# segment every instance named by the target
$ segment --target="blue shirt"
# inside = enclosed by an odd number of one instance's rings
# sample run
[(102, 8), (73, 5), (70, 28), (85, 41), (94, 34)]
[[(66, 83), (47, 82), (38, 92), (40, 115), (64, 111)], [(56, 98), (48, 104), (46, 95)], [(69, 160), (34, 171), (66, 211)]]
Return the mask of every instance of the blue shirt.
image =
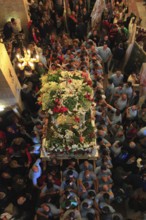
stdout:
[(34, 186), (37, 185), (37, 179), (41, 176), (42, 172), (42, 170), (39, 164), (40, 164), (41, 160), (39, 158), (33, 165), (33, 166), (37, 166), (38, 167), (38, 171), (36, 172), (33, 171), (32, 168), (30, 169), (29, 174), (29, 178), (31, 179)]

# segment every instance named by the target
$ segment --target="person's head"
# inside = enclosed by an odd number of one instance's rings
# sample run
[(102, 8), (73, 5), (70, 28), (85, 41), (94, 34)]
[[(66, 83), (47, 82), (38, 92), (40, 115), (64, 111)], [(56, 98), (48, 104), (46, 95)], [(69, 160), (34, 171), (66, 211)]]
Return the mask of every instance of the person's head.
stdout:
[[(75, 11), (73, 11), (71, 13), (74, 16), (76, 15)], [(76, 7), (76, 10), (77, 10), (77, 7)], [(76, 5), (77, 6), (77, 5)]]
[(26, 201), (26, 197), (23, 195), (24, 196), (19, 196), (17, 200), (17, 204), (19, 205), (23, 205), (25, 202)]
[(88, 209), (91, 208), (91, 204), (90, 206), (87, 202), (83, 202), (82, 205), (82, 206), (84, 209)]
[(106, 172), (107, 168), (104, 164), (103, 166), (102, 164), (101, 169), (102, 172)]
[(83, 14), (86, 14), (87, 12), (87, 10), (85, 6), (83, 9)]
[(10, 126), (9, 126), (6, 128), (9, 133), (15, 133), (15, 130)]
[(116, 214), (116, 215), (113, 216), (113, 220), (121, 220), (120, 216)]
[(121, 82), (118, 87), (119, 90), (122, 90), (123, 86), (123, 84)]
[(87, 169), (84, 173), (85, 178), (87, 178), (87, 180), (90, 176), (90, 171), (88, 170)]
[(52, 181), (53, 179), (53, 177), (51, 173), (50, 175), (50, 171), (47, 176), (48, 181)]
[(98, 137), (97, 139), (97, 143), (100, 144), (102, 144), (103, 140), (102, 137)]
[(108, 83), (111, 84), (113, 83), (113, 79), (112, 78), (108, 78)]
[(97, 34), (97, 30), (93, 30), (93, 35), (96, 36)]
[(15, 24), (16, 21), (15, 18), (11, 18), (11, 23), (14, 24)]
[(68, 220), (75, 220), (76, 219), (75, 216), (75, 212), (73, 211), (69, 213)]
[(52, 160), (52, 164), (55, 165), (57, 165), (58, 164), (57, 159), (53, 158)]
[(68, 178), (70, 179), (74, 178), (73, 171), (72, 170), (68, 170), (67, 175)]
[(88, 192), (88, 196), (90, 199), (94, 199), (96, 195), (94, 191), (93, 190), (89, 190)]
[(73, 178), (67, 178), (65, 181), (66, 187), (72, 187), (74, 183), (74, 182)]
[(89, 212), (88, 212), (86, 216), (87, 219), (90, 220), (95, 220), (95, 215), (93, 213)]
[(88, 169), (89, 163), (87, 160), (85, 161), (84, 161), (83, 165), (84, 163), (84, 168)]
[(108, 206), (104, 206), (102, 209), (102, 213), (106, 214), (110, 214), (110, 210)]
[(25, 187), (25, 181), (23, 177), (19, 175), (18, 175), (14, 177), (13, 180), (15, 186), (18, 187), (23, 187), (21, 188)]
[(128, 87), (132, 87), (132, 82), (127, 82), (126, 86)]
[(123, 93), (121, 96), (121, 99), (124, 101), (128, 100), (127, 99), (127, 94)]
[(109, 202), (110, 198), (109, 193), (104, 193), (103, 196), (104, 201), (107, 203)]
[(134, 148), (136, 147), (136, 143), (132, 141), (129, 143), (129, 147), (133, 149)]
[(103, 48), (105, 51), (108, 47), (109, 46), (105, 43), (104, 42)]
[(104, 186), (103, 184), (103, 189), (102, 187), (103, 192), (108, 192), (109, 188), (109, 186), (105, 184)]
[(53, 188), (53, 183), (51, 181), (47, 181), (47, 189), (49, 189), (49, 190)]
[(3, 165), (7, 165), (9, 162), (8, 156), (6, 155), (1, 155), (0, 158), (0, 163)]
[(68, 198), (65, 202), (65, 209), (67, 210), (71, 208), (71, 202)]
[(117, 132), (116, 135), (116, 136), (120, 138), (121, 137), (123, 137), (124, 133), (124, 132), (125, 131), (121, 130)]
[(74, 168), (76, 164), (76, 160), (75, 159), (71, 159), (70, 161), (69, 159), (69, 167)]
[(71, 191), (68, 189), (64, 192), (64, 196), (65, 195), (67, 199), (69, 199), (71, 195)]
[(36, 122), (36, 124), (35, 124), (38, 129), (41, 129), (42, 127), (42, 126), (41, 122)]
[(1, 175), (1, 177), (4, 179), (11, 179), (11, 177), (10, 173), (5, 171), (6, 172), (2, 172)]
[(37, 170), (39, 170), (37, 165), (35, 165), (32, 167), (32, 171), (36, 173), (39, 171)]
[(45, 212), (50, 212), (50, 206), (48, 204), (44, 203), (43, 202), (42, 207)]
[(104, 37), (104, 41), (107, 41), (108, 39), (108, 35), (105, 35)]
[(132, 111), (133, 111), (137, 110), (137, 106), (136, 105), (132, 105), (134, 106), (131, 106)]
[(2, 191), (0, 191), (0, 200), (1, 202), (4, 198), (5, 200), (6, 194), (6, 193)]
[(117, 72), (116, 70), (116, 76), (119, 77), (120, 77), (122, 73), (120, 73), (122, 72), (118, 70)]

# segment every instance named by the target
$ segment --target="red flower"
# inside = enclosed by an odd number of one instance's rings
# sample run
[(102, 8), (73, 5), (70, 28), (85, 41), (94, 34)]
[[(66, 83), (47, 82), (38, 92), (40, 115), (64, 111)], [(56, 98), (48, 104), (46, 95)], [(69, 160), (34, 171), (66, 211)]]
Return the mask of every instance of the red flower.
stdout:
[(88, 73), (84, 72), (82, 72), (82, 77), (86, 79), (87, 81), (88, 79)]
[(67, 108), (63, 106), (59, 107), (57, 106), (53, 108), (53, 113), (64, 113), (68, 111), (68, 108)]
[(80, 118), (79, 117), (75, 117), (74, 120), (79, 123), (80, 122)]
[(68, 83), (70, 83), (71, 85), (72, 82), (71, 78), (70, 80), (69, 78)]
[(65, 147), (66, 151), (69, 151), (69, 148), (67, 146)]
[(60, 109), (60, 113), (64, 113), (68, 111), (68, 108), (67, 108), (63, 106), (61, 106)]
[(59, 108), (58, 107), (54, 107), (53, 109), (53, 113), (59, 113)]
[(58, 105), (60, 105), (60, 101), (57, 97), (54, 102)]
[(87, 83), (89, 86), (92, 86), (92, 81), (90, 80), (88, 80)]
[(82, 136), (81, 135), (79, 139), (82, 144), (84, 141), (84, 137)]
[(91, 95), (87, 93), (85, 96), (85, 98), (89, 100), (90, 101), (94, 101), (93, 97), (92, 99), (91, 96)]

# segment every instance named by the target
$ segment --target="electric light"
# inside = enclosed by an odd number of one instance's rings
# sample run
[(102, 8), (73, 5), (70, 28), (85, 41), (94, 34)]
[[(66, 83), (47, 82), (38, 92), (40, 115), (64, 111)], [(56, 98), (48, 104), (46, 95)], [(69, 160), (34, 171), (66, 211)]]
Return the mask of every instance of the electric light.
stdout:
[(16, 54), (16, 57), (19, 63), (18, 62), (18, 67), (22, 70), (23, 70), (25, 66), (29, 66), (33, 71), (35, 67), (35, 66), (34, 62), (35, 63), (39, 62), (39, 57), (38, 53), (35, 57), (31, 57), (31, 51), (29, 50), (24, 49), (24, 57), (20, 54)]
[(0, 105), (0, 112), (4, 111), (5, 107), (4, 105)]

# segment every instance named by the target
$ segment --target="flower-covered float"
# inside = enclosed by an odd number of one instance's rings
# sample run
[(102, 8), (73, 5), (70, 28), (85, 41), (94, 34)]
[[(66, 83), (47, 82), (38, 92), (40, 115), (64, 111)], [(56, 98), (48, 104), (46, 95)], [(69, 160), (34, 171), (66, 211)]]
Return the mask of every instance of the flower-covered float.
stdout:
[(80, 71), (70, 71), (57, 70), (55, 71), (50, 71), (45, 75), (41, 77), (42, 87), (40, 90), (39, 102), (42, 106), (42, 110), (46, 112), (47, 117), (44, 123), (44, 137), (42, 146), (44, 154), (51, 154), (80, 155), (91, 154), (93, 149), (96, 145), (95, 128), (95, 123), (94, 112), (95, 104), (93, 99), (93, 95), (92, 82), (88, 74)]

